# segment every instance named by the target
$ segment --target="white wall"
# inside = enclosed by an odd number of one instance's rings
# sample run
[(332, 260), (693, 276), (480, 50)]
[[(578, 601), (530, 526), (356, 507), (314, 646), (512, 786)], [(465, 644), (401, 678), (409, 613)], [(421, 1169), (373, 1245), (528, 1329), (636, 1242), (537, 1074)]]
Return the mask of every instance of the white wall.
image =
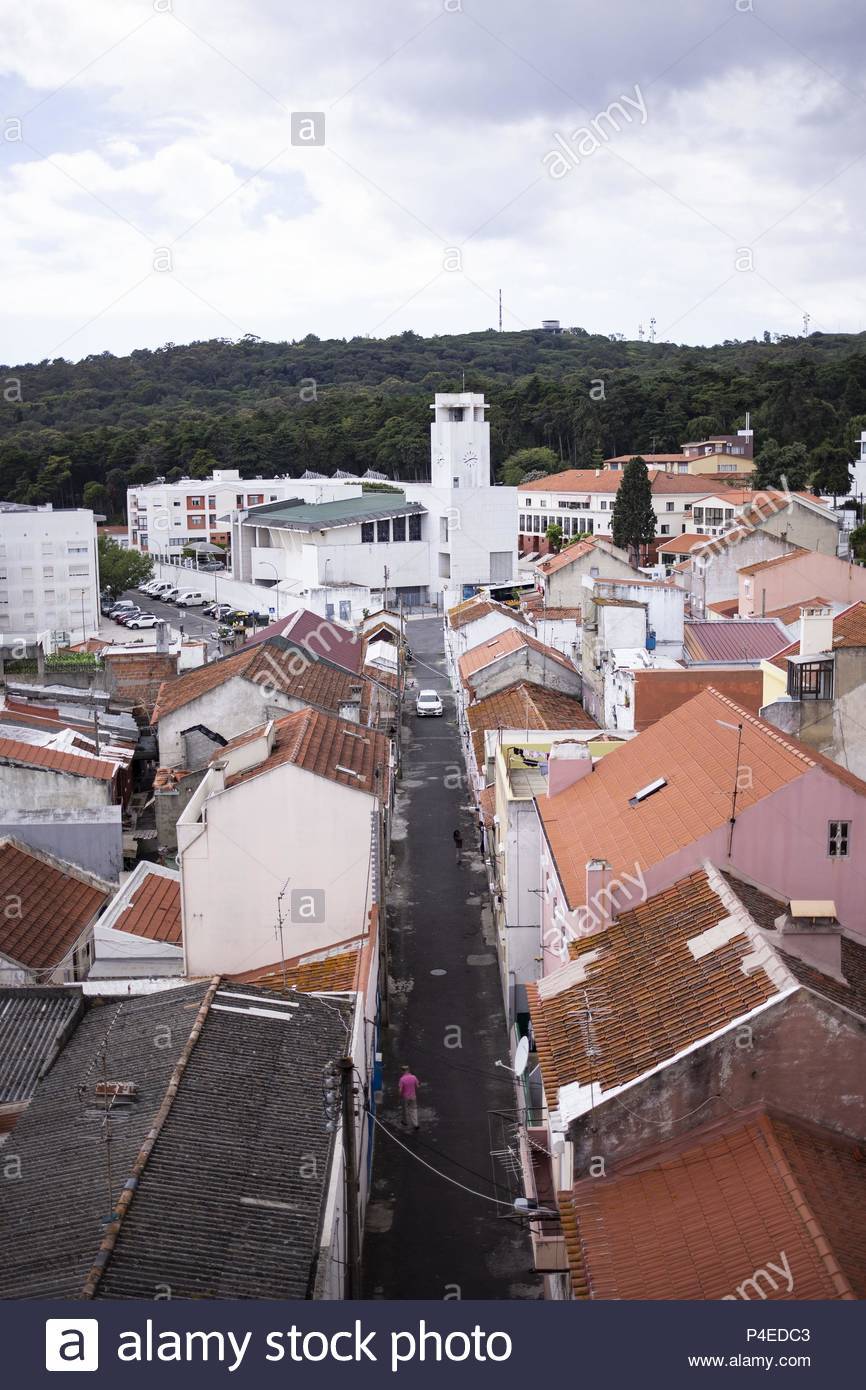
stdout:
[[(365, 924), (365, 901), (368, 909), (372, 797), (286, 763), (267, 772), (210, 796), (222, 779), (214, 769), (206, 776), (177, 825), (187, 972), (191, 974), (235, 973), (275, 963), (280, 957), (277, 923), (277, 895), (290, 883), (284, 902), (284, 947), (287, 958), (360, 935)], [(325, 921), (301, 924), (290, 920), (292, 890), (324, 891)]]
[(31, 808), (43, 811), (106, 807), (113, 804), (112, 784), (108, 781), (87, 776), (76, 776), (48, 769), (32, 769), (18, 766), (0, 765), (0, 803), (5, 807)]
[(96, 526), (93, 511), (82, 509), (54, 511), (47, 507), (29, 510), (0, 511), (0, 637), (8, 641), (13, 634), (29, 635), (46, 634), (48, 647), (65, 640), (79, 641), (99, 632), (99, 583)]

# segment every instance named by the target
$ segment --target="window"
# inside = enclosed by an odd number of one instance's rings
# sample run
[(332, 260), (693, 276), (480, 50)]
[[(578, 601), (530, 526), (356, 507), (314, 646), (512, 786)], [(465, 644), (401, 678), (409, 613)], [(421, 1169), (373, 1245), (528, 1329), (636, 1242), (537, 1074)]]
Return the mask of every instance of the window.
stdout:
[(803, 662), (789, 659), (788, 664), (787, 693), (789, 697), (799, 700), (811, 699), (820, 700), (833, 700), (833, 673), (834, 665), (833, 658), (829, 659)]
[(374, 524), (371, 522), (366, 522), (361, 524), (361, 537), (362, 543), (372, 543), (374, 540)]
[(724, 508), (724, 516), (726, 520), (732, 519), (734, 515), (734, 511), (733, 508)]
[(396, 542), (403, 542), (406, 538), (406, 517), (400, 517), (392, 519), (392, 540)]
[(848, 857), (849, 843), (850, 821), (830, 821), (828, 831), (828, 856), (833, 857)]
[(442, 516), (439, 521), (440, 537), (439, 535), (440, 543), (445, 544), (447, 543), (449, 534), (448, 529), (448, 519), (446, 516)]
[(215, 495), (209, 495), (207, 500), (208, 504), (208, 508), (212, 509), (216, 507), (216, 499)]
[(674, 501), (668, 500), (665, 505), (666, 512), (673, 512), (675, 508), (675, 505)]
[(339, 617), (341, 622), (349, 622), (351, 619), (351, 601), (347, 600), (339, 600)]
[(670, 528), (668, 524), (662, 524), (660, 528), (660, 533), (663, 535), (670, 535)]
[(264, 502), (264, 494), (249, 494), (247, 498), (247, 505), (250, 507), (260, 505)]
[(532, 499), (526, 496), (524, 505), (527, 507), (532, 507)]
[(54, 570), (53, 566), (43, 566), (43, 580), (53, 580), (54, 576)]
[(688, 471), (688, 463), (678, 463), (678, 472), (681, 474), (686, 474)]
[(381, 519), (376, 522), (376, 540), (380, 543), (384, 542), (387, 543), (390, 539), (390, 523), (388, 519)]
[(547, 500), (543, 498), (540, 498), (538, 504), (541, 509), (547, 509)]
[(734, 473), (738, 470), (736, 464), (720, 464), (718, 470), (721, 473)]
[(199, 496), (192, 496), (188, 498), (188, 507), (193, 508), (203, 508), (204, 504), (204, 499)]
[(75, 565), (70, 565), (68, 572), (70, 578), (87, 578), (89, 573), (87, 566)]
[(526, 531), (526, 518), (525, 514), (519, 514), (519, 531), (522, 533)]
[(421, 540), (421, 514), (414, 514), (409, 516), (409, 540)]
[(67, 555), (84, 555), (88, 554), (88, 546), (81, 544), (67, 544)]
[(188, 527), (191, 529), (203, 529), (205, 526), (205, 517), (202, 515), (189, 515), (187, 519)]

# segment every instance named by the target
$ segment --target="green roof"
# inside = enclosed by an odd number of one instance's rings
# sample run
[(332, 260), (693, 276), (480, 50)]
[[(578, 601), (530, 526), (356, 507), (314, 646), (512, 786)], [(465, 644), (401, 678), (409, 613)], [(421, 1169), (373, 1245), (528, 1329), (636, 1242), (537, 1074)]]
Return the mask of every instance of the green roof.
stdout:
[(395, 493), (389, 498), (386, 494), (376, 493), (315, 504), (287, 501), (261, 505), (250, 510), (245, 525), (262, 525), (285, 529), (314, 531), (425, 512), (421, 503), (406, 501), (405, 494)]

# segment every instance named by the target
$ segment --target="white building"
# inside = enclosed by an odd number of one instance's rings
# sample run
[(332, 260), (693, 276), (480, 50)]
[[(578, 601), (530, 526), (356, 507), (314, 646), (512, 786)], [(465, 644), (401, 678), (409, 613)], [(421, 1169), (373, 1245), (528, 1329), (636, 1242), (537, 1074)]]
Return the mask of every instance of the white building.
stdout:
[(183, 479), (172, 483), (161, 480), (127, 489), (128, 544), (144, 552), (154, 555), (170, 555), (197, 541), (227, 546), (230, 540), (230, 517), (235, 513), (262, 505), (297, 497), (309, 502), (322, 502), (338, 497), (361, 496), (361, 480), (345, 478), (330, 480), (314, 475), (295, 480), (283, 477), (242, 479), (238, 469), (217, 469), (208, 480)]
[[(431, 428), (431, 481), (404, 484), (392, 492), (363, 492), (360, 478), (277, 480), (271, 492), (263, 482), (254, 493), (251, 482), (232, 481), (234, 501), (229, 497), (229, 534), (198, 527), (195, 536), (230, 544), (233, 580), (277, 589), (325, 616), (357, 623), (368, 608), (393, 602), (409, 607), (432, 601), (448, 609), (483, 586), (507, 586), (517, 578), (517, 490), (491, 484), (489, 428), (483, 395), (466, 392), (435, 395)], [(206, 490), (192, 496), (171, 497), (170, 543), (181, 548), (190, 542), (192, 520), (219, 519), (219, 509), (212, 513)]]
[(248, 731), (221, 749), (176, 825), (180, 855), (183, 940), (188, 975), (247, 972), (306, 952), (323, 950), (365, 934), (370, 907), (381, 902), (382, 869), (386, 859), (391, 787), (391, 746), (386, 736), (309, 708)]
[[(577, 535), (611, 537), (614, 502), (624, 474), (616, 470), (570, 470), (525, 483), (517, 487), (519, 547), (522, 554), (546, 554), (550, 548), (545, 538), (548, 526), (558, 524), (566, 541)], [(694, 502), (707, 494), (706, 478), (690, 474), (677, 475), (650, 469), (657, 538), (676, 536), (694, 530), (690, 510)]]
[(99, 578), (96, 525), (93, 511), (83, 509), (55, 510), (49, 505), (36, 507), (0, 502), (0, 638), (4, 645), (14, 644), (16, 638), (33, 641), (39, 635), (48, 649), (96, 635), (99, 625)]

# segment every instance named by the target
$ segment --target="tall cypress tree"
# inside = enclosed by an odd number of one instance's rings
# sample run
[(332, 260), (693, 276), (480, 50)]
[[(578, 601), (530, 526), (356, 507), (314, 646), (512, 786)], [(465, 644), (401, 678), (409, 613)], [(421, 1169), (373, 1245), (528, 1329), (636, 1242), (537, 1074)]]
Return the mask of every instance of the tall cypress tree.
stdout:
[(651, 487), (646, 464), (642, 458), (636, 456), (627, 463), (615, 500), (612, 519), (612, 537), (615, 545), (628, 551), (632, 564), (639, 565), (642, 548), (654, 541), (656, 529), (656, 516), (653, 508)]

